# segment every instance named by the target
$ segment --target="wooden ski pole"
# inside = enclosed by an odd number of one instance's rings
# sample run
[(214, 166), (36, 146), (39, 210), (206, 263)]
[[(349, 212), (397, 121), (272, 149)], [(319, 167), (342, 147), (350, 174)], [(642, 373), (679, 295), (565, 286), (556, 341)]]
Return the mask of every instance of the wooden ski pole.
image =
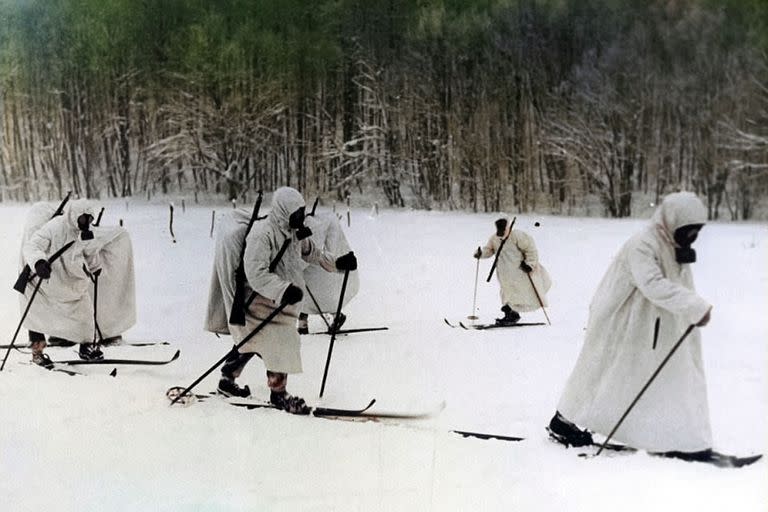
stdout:
[(526, 273), (528, 277), (530, 283), (533, 289), (535, 294), (544, 314), (548, 324), (549, 325), (551, 326), (551, 323), (539, 293), (534, 283), (530, 274), (531, 273)]
[(473, 321), (478, 319), (478, 316), (474, 313), (476, 313), (476, 302), (478, 282), (479, 268), (480, 262), (480, 258), (477, 258), (476, 271), (474, 285), (474, 289), (473, 302), (471, 314), (467, 318)]

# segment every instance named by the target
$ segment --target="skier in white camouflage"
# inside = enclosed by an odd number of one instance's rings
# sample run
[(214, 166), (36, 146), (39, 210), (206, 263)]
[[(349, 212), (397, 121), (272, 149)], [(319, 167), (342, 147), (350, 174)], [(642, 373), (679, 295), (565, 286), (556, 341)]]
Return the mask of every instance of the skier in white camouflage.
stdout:
[[(86, 200), (77, 200), (68, 204), (61, 215), (50, 218), (56, 207), (48, 203), (37, 203), (30, 210), (25, 228), (22, 249), (22, 263), (26, 263), (41, 278), (46, 280), (33, 302), (23, 325), (28, 329), (34, 363), (48, 368), (52, 367), (52, 362), (44, 352), (47, 334), (51, 343), (65, 345), (80, 344), (79, 354), (82, 359), (90, 360), (104, 358), (99, 345), (101, 341), (117, 341), (122, 333), (135, 323), (135, 292), (132, 249), (127, 231), (121, 227), (93, 227), (94, 211), (93, 204)], [(61, 256), (52, 266), (48, 264), (47, 258), (70, 241), (75, 241), (75, 245)], [(95, 293), (92, 277), (104, 274), (99, 283), (98, 305), (94, 304)], [(22, 310), (26, 307), (31, 287), (27, 287), (21, 299)], [(98, 318), (94, 318), (94, 308), (98, 306)]]
[[(267, 371), (267, 384), (270, 391), (270, 402), (278, 408), (294, 414), (308, 414), (310, 409), (302, 398), (289, 394), (286, 390), (288, 375), (302, 372), (299, 334), (296, 330), (296, 320), (304, 296), (303, 261), (319, 265), (329, 272), (356, 270), (358, 261), (351, 252), (337, 258), (325, 253), (313, 244), (309, 236), (312, 232), (304, 226), (305, 202), (298, 190), (283, 186), (274, 192), (271, 211), (266, 219), (254, 223), (245, 241), (246, 246), (243, 261), (248, 292), (256, 293), (245, 311), (245, 325), (228, 324), (225, 317), (232, 302), (230, 287), (220, 284), (230, 281), (237, 263), (221, 254), (238, 254), (241, 246), (223, 247), (228, 241), (217, 241), (217, 252), (211, 293), (209, 301), (207, 328), (215, 332), (231, 332), (237, 345), (281, 304), (285, 308), (238, 350), (233, 350), (222, 367), (218, 391), (227, 396), (248, 397), (251, 393), (248, 386), (240, 387), (235, 381), (253, 356), (258, 355), (263, 361)], [(245, 232), (241, 225), (241, 229), (233, 229), (232, 233)]]
[[(343, 279), (338, 273), (328, 273), (318, 265), (307, 265), (304, 271), (304, 278), (308, 295), (303, 302), (303, 309), (299, 316), (298, 329), (299, 334), (308, 334), (308, 314), (324, 315), (329, 314), (335, 315), (338, 304)], [(306, 216), (305, 223), (312, 231), (311, 237), (316, 246), (328, 253), (345, 254), (352, 250), (335, 213), (329, 212), (324, 214), (319, 213)], [(342, 306), (346, 306), (356, 295), (359, 289), (359, 278), (356, 273), (349, 276)], [(334, 318), (329, 328), (329, 332), (334, 332), (341, 328), (346, 320), (346, 315), (340, 311), (338, 322)]]
[(505, 217), (495, 221), (496, 233), (491, 236), (484, 247), (478, 247), (473, 254), (474, 258), (489, 258), (498, 254), (496, 272), (500, 287), (503, 317), (496, 320), (497, 325), (513, 325), (520, 321), (520, 312), (531, 312), (547, 305), (546, 293), (552, 285), (549, 274), (539, 260), (538, 251), (532, 237), (522, 230), (512, 229)]
[[(581, 446), (594, 443), (590, 431), (608, 435), (674, 345), (691, 324), (701, 328), (709, 323), (712, 306), (697, 294), (694, 288), (691, 266), (697, 259), (692, 246), (707, 218), (707, 209), (693, 193), (681, 192), (668, 195), (657, 209), (649, 225), (625, 243), (604, 276), (592, 300), (584, 344), (549, 426), (552, 435), (566, 445)], [(693, 329), (628, 415), (612, 438), (631, 447), (689, 460), (705, 460), (711, 455), (712, 439), (699, 329)], [(658, 336), (654, 336), (658, 322)]]

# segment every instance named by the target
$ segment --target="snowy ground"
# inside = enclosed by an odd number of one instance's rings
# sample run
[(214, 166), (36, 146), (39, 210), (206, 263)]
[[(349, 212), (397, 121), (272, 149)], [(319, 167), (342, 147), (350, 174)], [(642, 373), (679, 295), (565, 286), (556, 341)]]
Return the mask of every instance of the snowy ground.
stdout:
[[(361, 292), (347, 308), (348, 328), (389, 325), (389, 331), (337, 338), (323, 404), (356, 407), (376, 396), (380, 409), (403, 411), (427, 408), (446, 400), (447, 407), (438, 418), (406, 424), (345, 422), (293, 416), (271, 410), (247, 411), (216, 401), (171, 409), (163, 393), (171, 385), (188, 385), (230, 349), (230, 339), (220, 339), (201, 330), (211, 269), (210, 206), (176, 208), (175, 245), (167, 231), (167, 204), (108, 202), (103, 224), (116, 224), (121, 217), (132, 234), (136, 262), (139, 321), (126, 338), (170, 340), (174, 347), (117, 347), (107, 349), (107, 356), (163, 357), (180, 347), (182, 358), (165, 367), (119, 367), (116, 379), (107, 375), (112, 367), (85, 367), (86, 377), (72, 377), (23, 364), (30, 356), (14, 351), (0, 379), (0, 493), (5, 511), (195, 511), (296, 510), (423, 511), (502, 510), (570, 511), (661, 510), (766, 510), (768, 465), (765, 461), (736, 471), (649, 457), (643, 454), (585, 459), (548, 441), (544, 429), (581, 346), (588, 304), (598, 281), (619, 245), (647, 221), (520, 216), (516, 226), (532, 233), (554, 281), (549, 312), (553, 326), (476, 332), (448, 328), (442, 319), (463, 320), (471, 311), (475, 266), (471, 252), (491, 234), (496, 215), (383, 210), (376, 218), (366, 210), (353, 210), (348, 237), (360, 261)], [(700, 293), (716, 306), (703, 335), (716, 449), (743, 454), (765, 452), (768, 444), (768, 230), (765, 224), (709, 224), (700, 235), (695, 273)], [(27, 205), (0, 206), (0, 284), (0, 339), (9, 342), (21, 314), (14, 290), (21, 230)], [(304, 374), (290, 377), (289, 390), (316, 403), (330, 339), (325, 335), (303, 337)], [(489, 321), (498, 314), (498, 286), (484, 283), (491, 260), (484, 260), (480, 266), (479, 315)], [(475, 430), (529, 437), (520, 443), (463, 439), (449, 430)], [(266, 395), (262, 364), (255, 359), (240, 378), (262, 397)], [(216, 372), (197, 387), (201, 393), (214, 389)], [(74, 356), (71, 349), (48, 349), (54, 359)], [(318, 316), (310, 318), (315, 331), (323, 326)], [(525, 319), (544, 320), (540, 310)]]

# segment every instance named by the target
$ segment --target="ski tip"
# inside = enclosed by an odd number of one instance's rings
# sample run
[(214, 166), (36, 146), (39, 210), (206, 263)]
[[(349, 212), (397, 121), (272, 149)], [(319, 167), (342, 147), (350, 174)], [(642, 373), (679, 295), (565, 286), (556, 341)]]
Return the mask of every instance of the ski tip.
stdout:
[(177, 350), (173, 356), (170, 360), (170, 361), (174, 361), (178, 359), (180, 355), (180, 349), (177, 349)]
[(468, 330), (470, 329), (466, 326), (465, 326), (463, 322), (459, 322), (460, 327), (466, 330)]

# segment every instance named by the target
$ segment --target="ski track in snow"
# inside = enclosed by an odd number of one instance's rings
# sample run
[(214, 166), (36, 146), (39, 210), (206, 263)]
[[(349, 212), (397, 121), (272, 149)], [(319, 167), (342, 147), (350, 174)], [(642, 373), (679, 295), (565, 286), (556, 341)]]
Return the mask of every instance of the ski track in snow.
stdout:
[[(190, 384), (232, 347), (229, 337), (218, 338), (202, 329), (212, 263), (213, 241), (209, 238), (211, 206), (176, 207), (173, 244), (168, 229), (167, 201), (107, 201), (103, 226), (124, 219), (133, 241), (137, 279), (138, 324), (125, 335), (133, 341), (167, 339), (173, 346), (106, 348), (107, 357), (167, 358), (180, 347), (181, 359), (164, 367), (118, 367), (115, 379), (107, 366), (77, 367), (86, 377), (46, 371), (24, 364), (30, 356), (13, 351), (0, 378), (0, 491), (6, 511), (109, 511), (391, 510), (534, 510), (538, 511), (693, 510), (765, 510), (768, 494), (766, 461), (734, 471), (637, 454), (585, 459), (548, 441), (544, 430), (579, 351), (593, 291), (619, 246), (648, 220), (615, 220), (518, 215), (516, 227), (532, 234), (553, 280), (548, 310), (553, 326), (471, 331), (446, 327), (444, 317), (455, 323), (470, 315), (475, 271), (474, 248), (485, 243), (499, 214), (384, 210), (375, 218), (364, 208), (352, 210), (352, 227), (343, 227), (360, 262), (360, 294), (346, 307), (347, 328), (389, 326), (390, 330), (337, 337), (323, 401), (317, 399), (330, 338), (320, 335), (302, 337), (303, 374), (290, 376), (288, 391), (327, 406), (358, 407), (374, 396), (381, 411), (423, 410), (445, 400), (448, 406), (438, 418), (395, 424), (390, 421), (354, 423), (293, 416), (272, 410), (246, 411), (214, 400), (188, 407), (169, 407), (164, 392), (169, 386)], [(765, 452), (768, 441), (768, 323), (768, 231), (762, 223), (709, 223), (700, 235), (694, 272), (699, 293), (714, 304), (712, 322), (702, 331), (715, 449), (740, 454)], [(17, 275), (20, 237), (28, 205), (0, 205), (0, 283), (0, 339), (9, 343), (20, 316), (17, 294), (10, 288)], [(482, 260), (477, 300), (480, 322), (489, 322), (500, 313), (497, 282), (485, 283), (491, 260)], [(258, 397), (267, 398), (263, 365), (254, 359), (240, 378)], [(520, 443), (466, 439), (448, 433), (451, 428), (528, 437)], [(202, 394), (215, 388), (218, 370), (195, 388)], [(52, 358), (72, 358), (72, 348), (48, 348)], [(541, 311), (523, 315), (523, 321), (545, 321)], [(310, 317), (310, 331), (324, 329), (320, 317)], [(217, 215), (227, 211), (227, 205), (217, 205)]]

